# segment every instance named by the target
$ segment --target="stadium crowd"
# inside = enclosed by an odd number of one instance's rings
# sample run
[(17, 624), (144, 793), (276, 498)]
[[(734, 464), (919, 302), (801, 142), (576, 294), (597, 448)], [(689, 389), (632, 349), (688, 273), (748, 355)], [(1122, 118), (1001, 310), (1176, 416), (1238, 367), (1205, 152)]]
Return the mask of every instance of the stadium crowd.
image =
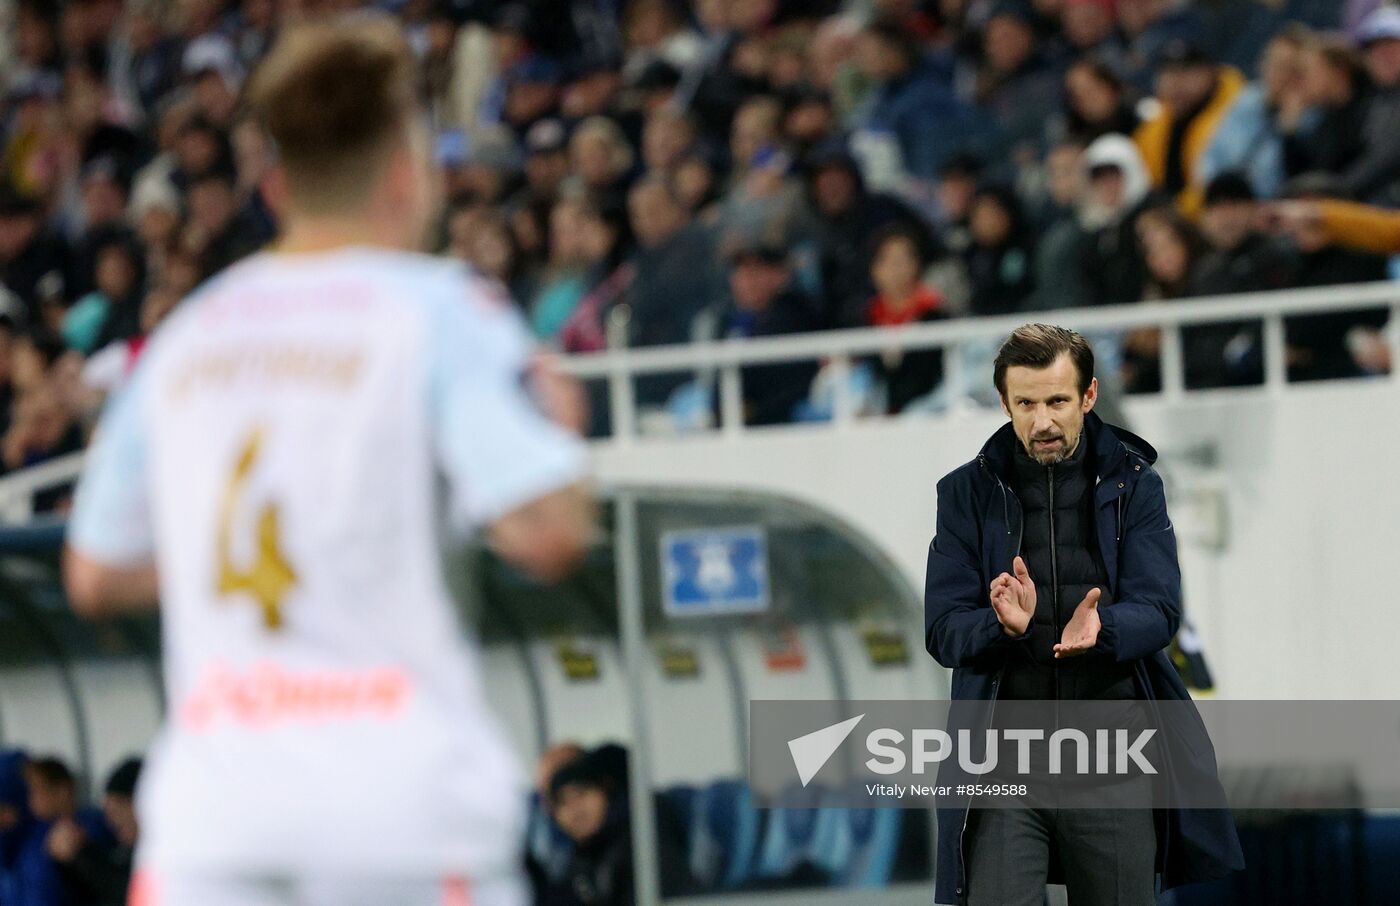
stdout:
[[(611, 311), (627, 305), (626, 342), (640, 346), (1132, 302), (1386, 278), (1388, 249), (1357, 249), (1296, 206), (1334, 199), (1400, 207), (1400, 11), (1368, 0), (681, 0), (375, 0), (399, 19), (422, 63), (421, 91), (431, 119), (446, 204), (433, 247), (506, 284), (542, 343), (570, 354), (605, 348)], [(240, 89), (279, 30), (295, 20), (362, 6), (355, 0), (0, 0), (0, 466), (9, 471), (81, 448), (100, 399), (128, 375), (149, 332), (193, 287), (276, 237), (276, 219), (257, 189), (276, 154), (240, 103)], [(1290, 380), (1353, 376), (1389, 370), (1384, 310), (1290, 319), (1286, 328)], [(1259, 325), (1238, 321), (1183, 332), (1188, 387), (1242, 385), (1261, 381)], [(753, 424), (811, 417), (816, 362), (746, 368), (743, 378), (745, 418)], [(874, 388), (865, 410), (895, 412), (937, 404), (943, 354), (930, 351), (863, 362)], [(1139, 329), (1112, 338), (1106, 361), (1128, 393), (1159, 388), (1159, 332)], [(641, 403), (677, 411), (681, 379), (651, 379), (638, 386)]]

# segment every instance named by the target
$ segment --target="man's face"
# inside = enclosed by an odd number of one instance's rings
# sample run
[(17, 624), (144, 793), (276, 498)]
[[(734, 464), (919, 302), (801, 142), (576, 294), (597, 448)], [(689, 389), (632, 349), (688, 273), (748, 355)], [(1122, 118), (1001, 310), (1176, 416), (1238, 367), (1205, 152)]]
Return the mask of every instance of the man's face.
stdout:
[[(70, 789), (56, 784), (51, 784), (37, 778), (31, 778), (30, 799), (30, 810), (40, 821), (52, 821), (70, 814), (74, 811), (73, 794)], [(44, 406), (41, 411), (36, 412), (36, 418), (44, 423), (45, 428), (55, 415), (48, 411), (49, 406)]]
[(1202, 216), (1202, 227), (1209, 241), (1215, 248), (1230, 251), (1242, 245), (1252, 232), (1255, 208), (1253, 203), (1245, 200), (1230, 200), (1215, 203), (1206, 208)]
[(656, 247), (672, 236), (684, 224), (684, 215), (662, 186), (644, 185), (634, 190), (629, 200), (630, 214), (633, 230), (639, 244), (647, 248)]
[(209, 179), (191, 186), (188, 195), (190, 221), (213, 235), (219, 235), (228, 225), (235, 214), (235, 202), (232, 187), (220, 179)]
[(1041, 465), (1050, 465), (1068, 458), (1076, 449), (1082, 435), (1085, 416), (1093, 407), (1097, 397), (1097, 383), (1095, 378), (1082, 397), (1079, 392), (1079, 377), (1076, 368), (1068, 354), (1061, 354), (1049, 367), (1036, 369), (1025, 366), (1010, 366), (1005, 375), (1006, 392), (1002, 402), (1004, 410), (1011, 419), (1016, 436), (1029, 456)]
[(764, 311), (784, 288), (788, 281), (788, 272), (785, 265), (750, 257), (744, 257), (734, 263), (729, 276), (730, 288), (735, 302), (742, 309), (748, 311)]
[(814, 192), (816, 205), (823, 215), (833, 217), (845, 213), (851, 206), (855, 198), (855, 180), (853, 175), (841, 165), (834, 165), (821, 168), (815, 179)]
[(115, 181), (106, 177), (90, 177), (83, 185), (82, 192), (84, 217), (89, 226), (105, 225), (118, 221), (122, 218), (126, 204), (125, 192)]
[(1200, 64), (1164, 66), (1158, 73), (1155, 86), (1158, 99), (1176, 115), (1196, 108), (1206, 101), (1214, 87), (1216, 74), (1212, 66)]
[(995, 71), (1002, 73), (1014, 72), (1028, 59), (1034, 47), (1034, 37), (1026, 23), (1015, 16), (994, 16), (987, 24), (984, 39), (984, 52), (989, 63)]
[(570, 783), (563, 786), (554, 798), (553, 815), (557, 824), (576, 843), (587, 841), (601, 830), (606, 819), (608, 804), (607, 797), (602, 788), (593, 785)]
[(1069, 4), (1064, 10), (1062, 16), (1063, 29), (1070, 43), (1075, 49), (1084, 50), (1094, 47), (1105, 40), (1111, 35), (1114, 23), (1105, 6), (1095, 3), (1081, 3)]

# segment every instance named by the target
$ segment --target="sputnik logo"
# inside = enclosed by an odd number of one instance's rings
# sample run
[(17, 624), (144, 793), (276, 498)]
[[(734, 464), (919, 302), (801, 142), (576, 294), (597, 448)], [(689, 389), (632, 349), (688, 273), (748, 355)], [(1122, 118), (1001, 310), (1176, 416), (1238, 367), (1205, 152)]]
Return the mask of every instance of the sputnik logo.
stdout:
[(818, 773), (866, 714), (862, 714), (788, 741), (788, 746), (801, 783), (804, 789), (813, 777)]

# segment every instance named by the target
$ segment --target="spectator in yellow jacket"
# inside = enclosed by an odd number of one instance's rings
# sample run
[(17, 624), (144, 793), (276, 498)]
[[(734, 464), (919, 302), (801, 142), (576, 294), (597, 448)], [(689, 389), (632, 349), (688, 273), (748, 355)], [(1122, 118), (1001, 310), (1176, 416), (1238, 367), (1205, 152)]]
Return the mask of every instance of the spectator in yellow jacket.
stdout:
[(1201, 207), (1202, 191), (1198, 177), (1199, 164), (1212, 138), (1245, 82), (1243, 75), (1233, 68), (1215, 63), (1197, 46), (1182, 38), (1166, 43), (1161, 52), (1155, 84), (1158, 111), (1139, 126), (1133, 136), (1155, 188), (1174, 198), (1184, 214), (1195, 215)]

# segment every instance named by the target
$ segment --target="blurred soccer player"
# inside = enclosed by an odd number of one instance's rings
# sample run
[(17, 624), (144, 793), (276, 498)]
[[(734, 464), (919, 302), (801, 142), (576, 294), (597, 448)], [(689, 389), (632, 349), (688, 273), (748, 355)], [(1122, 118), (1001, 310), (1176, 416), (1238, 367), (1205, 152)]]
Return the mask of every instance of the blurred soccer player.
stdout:
[(566, 425), (578, 424), (578, 393), (564, 378), (531, 367), (532, 349), (521, 321), (496, 288), (449, 263), (412, 253), (433, 214), (429, 140), (416, 105), (413, 57), (397, 28), (386, 20), (361, 15), (288, 32), (254, 78), (249, 97), (280, 154), (281, 170), (268, 187), (284, 219), (282, 243), (227, 270), (184, 302), (154, 338), (128, 388), (109, 406), (87, 465), (69, 529), (64, 578), (74, 606), (86, 614), (111, 614), (161, 597), (170, 715), (150, 757), (139, 795), (142, 836), (131, 902), (167, 906), (512, 904), (524, 902), (517, 874), (524, 818), (524, 778), (487, 706), (470, 646), (457, 625), (438, 559), (440, 530), (484, 530), (500, 555), (543, 578), (558, 577), (582, 554), (589, 525), (582, 445)]

